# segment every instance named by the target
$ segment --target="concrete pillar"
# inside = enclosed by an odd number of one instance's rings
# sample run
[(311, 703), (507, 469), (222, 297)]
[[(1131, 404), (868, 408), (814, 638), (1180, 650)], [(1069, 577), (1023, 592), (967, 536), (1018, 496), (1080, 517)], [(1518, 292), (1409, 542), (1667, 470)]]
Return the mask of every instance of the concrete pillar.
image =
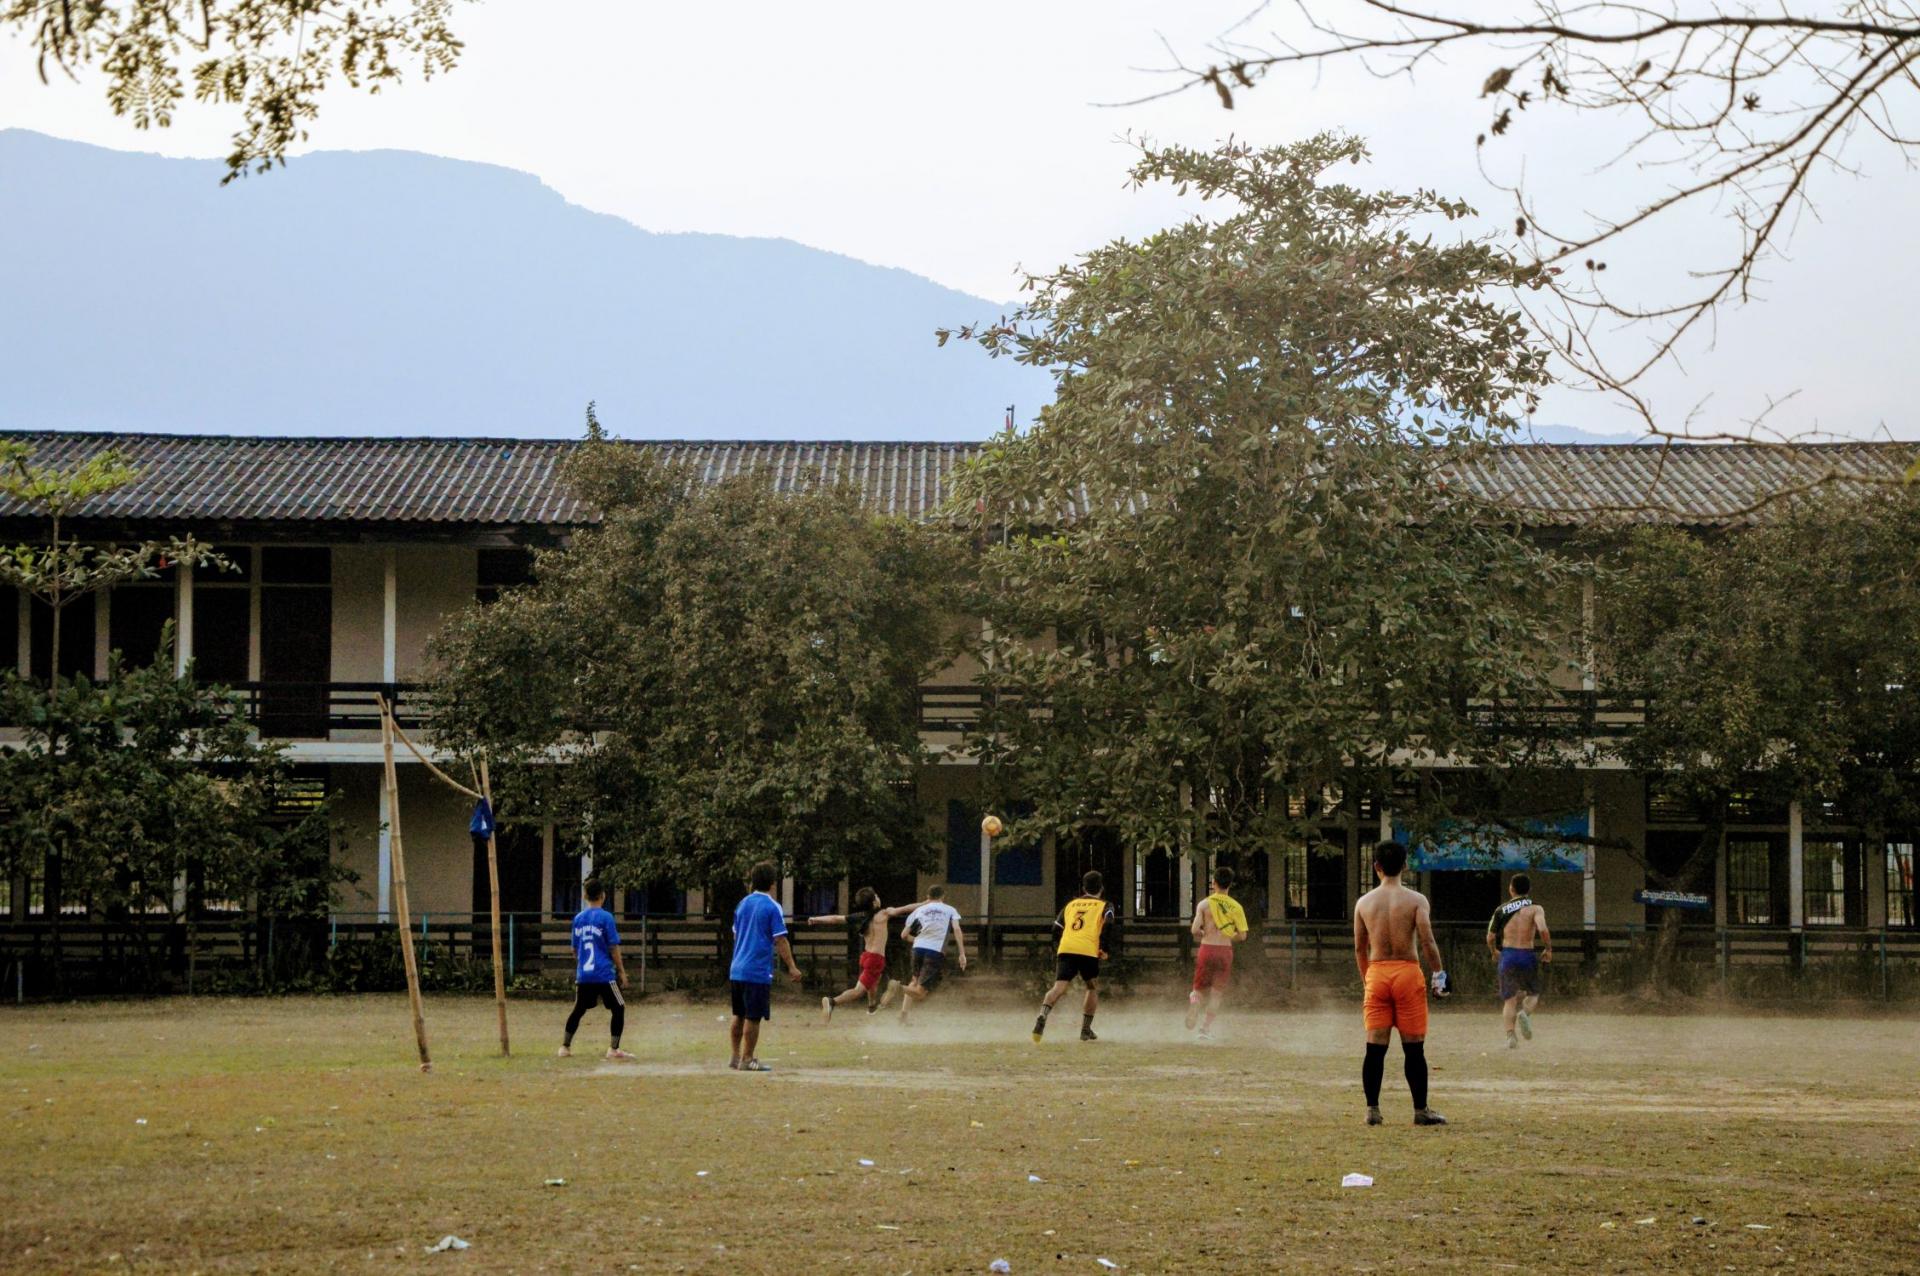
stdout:
[(983, 827), (980, 832), (979, 852), (980, 856), (980, 876), (978, 922), (984, 927), (991, 919), (991, 882), (993, 862), (992, 840)]
[(1714, 889), (1714, 918), (1717, 926), (1724, 927), (1729, 924), (1730, 918), (1728, 899), (1728, 879), (1726, 837), (1723, 831), (1716, 851)]
[[(1589, 930), (1597, 929), (1597, 885), (1595, 872), (1597, 853), (1597, 848), (1589, 844), (1584, 851), (1583, 892), (1583, 928)], [(1588, 779), (1584, 785), (1584, 794), (1587, 805), (1589, 839), (1598, 838), (1597, 809), (1592, 781)]]
[(1870, 840), (1862, 840), (1862, 862), (1865, 925), (1874, 928), (1884, 928), (1889, 924), (1887, 891), (1889, 838), (1883, 836)]
[(385, 781), (383, 772), (379, 787), (378, 808), (379, 829), (378, 833), (377, 886), (376, 904), (378, 921), (383, 922), (389, 921), (392, 870), (391, 847), (391, 800)]
[(32, 600), (28, 592), (23, 589), (17, 591), (17, 627), (16, 672), (24, 677), (30, 674), (31, 666)]
[(194, 627), (193, 591), (194, 571), (191, 563), (181, 562), (176, 569), (176, 601), (175, 670), (176, 676), (184, 675), (193, 655)]
[(1789, 804), (1788, 821), (1788, 916), (1790, 928), (1795, 932), (1804, 928), (1804, 824), (1802, 804), (1797, 800)]
[(383, 559), (382, 666), (382, 682), (392, 683), (397, 680), (397, 551), (394, 546), (386, 546)]
[[(1194, 879), (1195, 867), (1191, 857), (1190, 834), (1183, 830), (1179, 852), (1178, 888), (1180, 916), (1186, 919), (1191, 919), (1196, 904)], [(1191, 812), (1193, 806), (1192, 783), (1182, 780), (1179, 786), (1178, 795), (1182, 813)]]
[(93, 663), (93, 675), (96, 680), (103, 679), (107, 674), (111, 648), (110, 621), (110, 590), (102, 589), (95, 592), (92, 599), (95, 622), (95, 643)]
[(540, 910), (544, 918), (553, 912), (553, 882), (554, 848), (555, 837), (553, 824), (549, 822), (542, 825), (541, 846), (541, 867)]

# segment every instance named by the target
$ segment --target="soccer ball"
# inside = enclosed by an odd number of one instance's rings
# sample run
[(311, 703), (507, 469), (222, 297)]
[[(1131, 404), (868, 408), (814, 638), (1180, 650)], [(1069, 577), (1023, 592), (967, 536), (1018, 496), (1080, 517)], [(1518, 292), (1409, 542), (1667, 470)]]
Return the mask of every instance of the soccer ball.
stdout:
[(998, 837), (1003, 831), (1004, 826), (1000, 818), (989, 813), (983, 818), (981, 826), (983, 833), (989, 837)]

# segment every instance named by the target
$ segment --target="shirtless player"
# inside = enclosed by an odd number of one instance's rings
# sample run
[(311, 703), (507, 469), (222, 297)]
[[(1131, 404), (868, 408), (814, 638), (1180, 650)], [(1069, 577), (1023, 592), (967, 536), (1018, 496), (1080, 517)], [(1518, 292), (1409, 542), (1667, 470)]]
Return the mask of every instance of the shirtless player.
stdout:
[[(1503, 1019), (1509, 1049), (1518, 1049), (1517, 1028), (1530, 1041), (1533, 1036), (1531, 1017), (1540, 1000), (1541, 980), (1540, 964), (1552, 962), (1552, 943), (1543, 908), (1529, 899), (1530, 879), (1526, 874), (1515, 874), (1510, 882), (1510, 899), (1492, 914), (1487, 934), (1487, 944), (1497, 962), (1499, 994), (1503, 1002)], [(1536, 936), (1542, 948), (1536, 955)]]
[(1201, 1041), (1212, 1041), (1211, 1029), (1231, 975), (1234, 945), (1243, 941), (1250, 931), (1243, 907), (1228, 894), (1236, 878), (1231, 868), (1222, 866), (1215, 869), (1212, 878), (1213, 891), (1197, 906), (1190, 931), (1198, 946), (1186, 1020), (1187, 1029), (1192, 1030), (1200, 1020), (1203, 1004), (1205, 1018), (1198, 1035)]
[(1405, 845), (1385, 840), (1376, 846), (1373, 864), (1379, 884), (1361, 898), (1356, 908), (1354, 926), (1356, 960), (1363, 983), (1366, 1042), (1363, 1076), (1368, 1125), (1383, 1124), (1378, 1100), (1391, 1033), (1398, 1029), (1404, 1054), (1404, 1071), (1412, 1097), (1415, 1126), (1444, 1125), (1446, 1120), (1427, 1106), (1428, 1070), (1423, 1048), (1428, 1023), (1427, 990), (1415, 952), (1416, 941), (1432, 972), (1430, 985), (1435, 996), (1448, 996), (1447, 978), (1431, 926), (1429, 901), (1400, 882), (1408, 859)]
[(880, 1004), (879, 987), (885, 971), (889, 924), (892, 918), (913, 911), (919, 904), (906, 904), (889, 909), (882, 907), (880, 897), (872, 887), (863, 887), (855, 894), (851, 913), (821, 915), (808, 918), (808, 924), (843, 924), (862, 939), (863, 950), (860, 956), (858, 979), (854, 986), (835, 997), (822, 996), (822, 1026), (830, 1023), (835, 1008), (866, 998), (869, 1014), (876, 1012)]

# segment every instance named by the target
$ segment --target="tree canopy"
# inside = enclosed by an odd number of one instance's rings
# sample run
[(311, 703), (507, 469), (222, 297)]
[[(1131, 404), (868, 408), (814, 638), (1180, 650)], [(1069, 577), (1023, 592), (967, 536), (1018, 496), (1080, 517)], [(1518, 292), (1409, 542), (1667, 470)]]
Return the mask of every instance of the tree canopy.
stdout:
[(492, 760), (504, 819), (534, 809), (589, 838), (596, 871), (633, 887), (662, 876), (692, 884), (734, 877), (754, 860), (773, 857), (798, 876), (835, 877), (853, 867), (919, 863), (931, 837), (912, 790), (923, 752), (918, 733), (918, 684), (950, 646), (951, 548), (931, 529), (868, 514), (850, 489), (821, 480), (777, 493), (768, 473), (748, 472), (715, 485), (644, 450), (593, 437), (570, 466), (568, 478), (602, 516), (567, 547), (539, 555), (536, 582), (453, 620), (436, 642), (435, 740), (445, 748), (486, 751)]
[(993, 351), (1056, 370), (1057, 395), (1028, 434), (1000, 436), (960, 479), (959, 499), (983, 544), (979, 609), (989, 625), (983, 651), (996, 701), (974, 744), (1004, 785), (1035, 803), (1032, 824), (1062, 831), (1104, 823), (1135, 848), (1184, 845), (1232, 851), (1262, 848), (1366, 796), (1390, 799), (1409, 817), (1444, 811), (1448, 799), (1420, 779), (1420, 763), (1496, 767), (1524, 760), (1523, 741), (1486, 728), (1472, 702), (1542, 698), (1566, 656), (1576, 567), (1520, 535), (1509, 513), (1473, 501), (1447, 475), (1505, 433), (1545, 380), (1545, 353), (1496, 291), (1524, 279), (1524, 269), (1498, 249), (1447, 234), (1466, 206), (1432, 193), (1376, 193), (1342, 183), (1341, 174), (1367, 158), (1359, 140), (1327, 136), (1289, 147), (1145, 148), (1132, 179), (1173, 184), (1220, 208), (1137, 242), (1115, 241), (1033, 282), (1030, 300), (1005, 323), (968, 335)]

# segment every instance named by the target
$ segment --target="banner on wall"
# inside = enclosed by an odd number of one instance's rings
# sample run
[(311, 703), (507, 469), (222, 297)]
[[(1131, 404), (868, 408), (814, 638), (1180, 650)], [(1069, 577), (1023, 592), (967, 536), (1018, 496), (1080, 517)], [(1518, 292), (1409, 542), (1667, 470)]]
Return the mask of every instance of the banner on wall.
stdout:
[(1419, 871), (1585, 872), (1585, 848), (1576, 840), (1589, 837), (1589, 815), (1582, 810), (1555, 817), (1515, 821), (1515, 827), (1494, 827), (1461, 822), (1445, 822), (1425, 839), (1411, 839), (1409, 831), (1396, 824), (1393, 837), (1409, 846), (1409, 868)]

